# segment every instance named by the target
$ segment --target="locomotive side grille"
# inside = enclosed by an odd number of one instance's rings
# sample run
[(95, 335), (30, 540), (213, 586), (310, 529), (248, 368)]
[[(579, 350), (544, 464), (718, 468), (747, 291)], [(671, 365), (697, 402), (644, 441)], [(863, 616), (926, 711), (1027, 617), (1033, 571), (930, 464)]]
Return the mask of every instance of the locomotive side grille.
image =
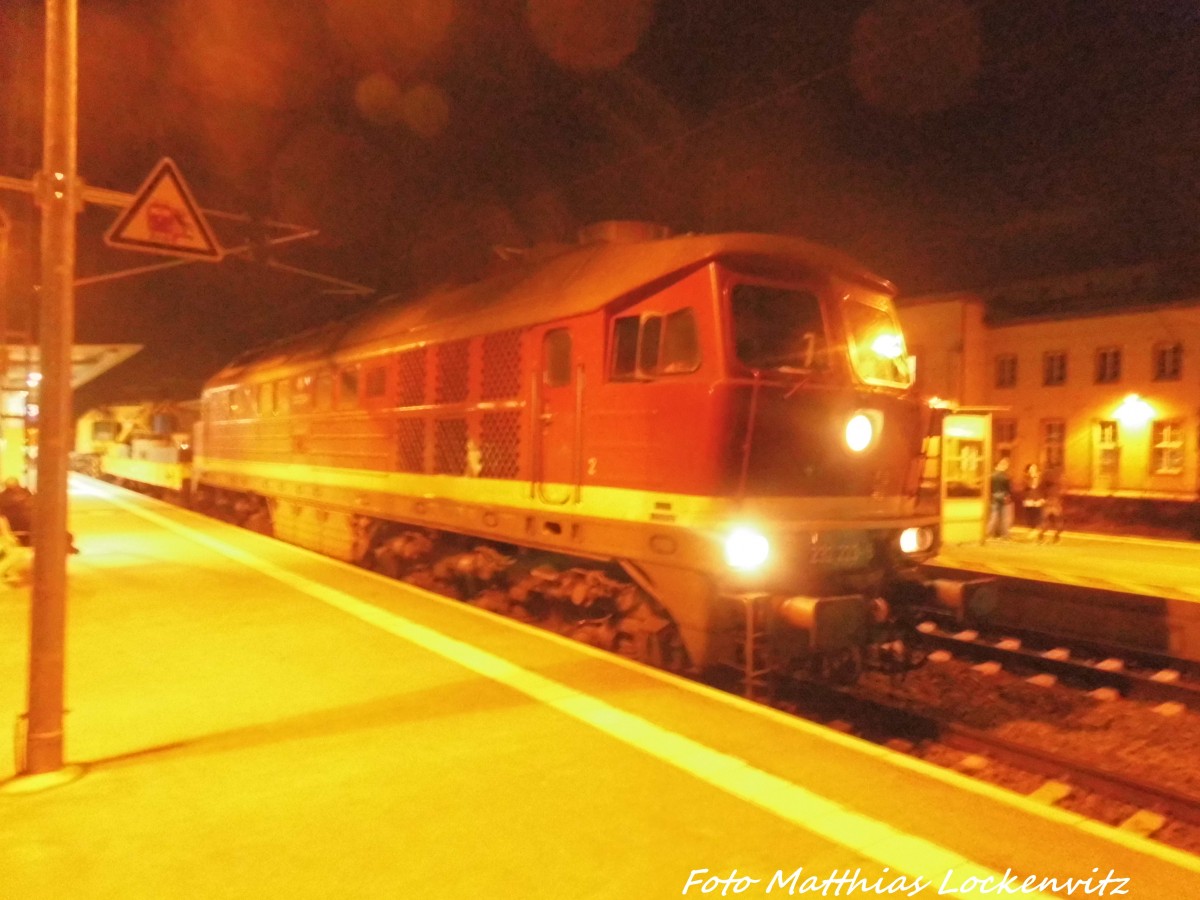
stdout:
[(408, 418), (397, 421), (397, 467), (399, 471), (418, 473), (424, 472), (425, 467), (424, 461), (425, 451), (425, 420), (416, 418)]
[(508, 411), (483, 413), (481, 424), (481, 473), (482, 477), (503, 478), (517, 478), (519, 471), (520, 412), (514, 410)]
[(510, 331), (486, 336), (483, 340), (483, 373), (481, 391), (481, 400), (507, 399), (517, 397), (521, 384), (521, 344), (519, 331)]
[(435, 403), (455, 403), (467, 400), (469, 381), (469, 341), (463, 340), (440, 345), (437, 349), (437, 374), (435, 388)]
[(400, 354), (398, 358), (397, 404), (402, 407), (418, 406), (424, 404), (425, 392), (426, 348), (417, 348)]
[(466, 473), (468, 457), (467, 452), (467, 419), (457, 418), (455, 419), (440, 419), (435, 422), (434, 455), (434, 474), (448, 474), (461, 476)]

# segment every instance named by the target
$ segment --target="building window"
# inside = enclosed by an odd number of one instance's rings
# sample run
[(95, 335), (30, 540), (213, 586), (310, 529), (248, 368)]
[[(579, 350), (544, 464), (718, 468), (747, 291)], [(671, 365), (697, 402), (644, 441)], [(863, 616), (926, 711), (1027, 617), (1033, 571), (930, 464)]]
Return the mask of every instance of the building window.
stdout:
[(992, 427), (993, 453), (994, 458), (1012, 456), (1017, 437), (1017, 421), (1012, 419), (994, 419)]
[(1016, 386), (1017, 380), (1017, 356), (1013, 354), (1000, 354), (995, 359), (995, 387), (1000, 388), (1011, 388)]
[(1152, 432), (1151, 473), (1157, 475), (1177, 475), (1183, 473), (1183, 426), (1180, 419), (1154, 422)]
[(1100, 481), (1100, 486), (1106, 488), (1112, 488), (1116, 486), (1119, 474), (1120, 460), (1120, 450), (1118, 422), (1110, 420), (1105, 420), (1097, 423), (1097, 471)]
[(1095, 384), (1109, 384), (1119, 382), (1121, 375), (1121, 350), (1117, 347), (1106, 347), (1098, 349), (1096, 355)]
[(1067, 354), (1062, 351), (1046, 352), (1043, 357), (1043, 386), (1057, 386), (1065, 384), (1067, 377)]
[(1155, 345), (1153, 355), (1154, 365), (1153, 380), (1158, 381), (1172, 381), (1181, 379), (1183, 344), (1177, 343), (1161, 343)]
[(1045, 471), (1056, 470), (1063, 470), (1065, 465), (1066, 424), (1063, 420), (1045, 420), (1042, 424), (1042, 466)]

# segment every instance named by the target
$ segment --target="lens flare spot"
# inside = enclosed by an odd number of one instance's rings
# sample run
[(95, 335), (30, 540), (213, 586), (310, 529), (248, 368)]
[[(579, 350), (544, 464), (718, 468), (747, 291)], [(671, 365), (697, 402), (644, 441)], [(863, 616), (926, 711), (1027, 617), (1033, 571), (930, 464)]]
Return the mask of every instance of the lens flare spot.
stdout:
[(634, 52), (653, 18), (654, 0), (607, 0), (603, 4), (590, 0), (527, 0), (526, 17), (535, 42), (553, 61), (564, 68), (577, 71), (591, 71), (615, 68)]

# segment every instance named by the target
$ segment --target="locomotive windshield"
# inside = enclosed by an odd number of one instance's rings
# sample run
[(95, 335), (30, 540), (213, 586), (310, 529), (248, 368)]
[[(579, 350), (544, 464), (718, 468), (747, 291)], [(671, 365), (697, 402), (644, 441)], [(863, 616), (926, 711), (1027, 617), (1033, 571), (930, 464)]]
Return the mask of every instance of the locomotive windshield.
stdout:
[(848, 301), (844, 304), (849, 340), (850, 356), (858, 376), (868, 384), (907, 387), (912, 385), (912, 374), (901, 328), (894, 312), (889, 306), (881, 307), (858, 301)]
[(806, 371), (824, 365), (826, 336), (819, 300), (809, 291), (739, 283), (733, 287), (731, 297), (734, 340), (738, 359), (748, 367)]

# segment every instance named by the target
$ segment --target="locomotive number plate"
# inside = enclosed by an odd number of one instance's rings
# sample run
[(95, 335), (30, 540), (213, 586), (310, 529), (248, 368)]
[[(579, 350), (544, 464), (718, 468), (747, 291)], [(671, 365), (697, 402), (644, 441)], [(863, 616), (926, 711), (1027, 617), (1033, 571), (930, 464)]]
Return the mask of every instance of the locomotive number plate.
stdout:
[(873, 554), (873, 549), (865, 534), (858, 532), (825, 532), (813, 536), (809, 556), (809, 564), (838, 569), (857, 568), (869, 562)]

